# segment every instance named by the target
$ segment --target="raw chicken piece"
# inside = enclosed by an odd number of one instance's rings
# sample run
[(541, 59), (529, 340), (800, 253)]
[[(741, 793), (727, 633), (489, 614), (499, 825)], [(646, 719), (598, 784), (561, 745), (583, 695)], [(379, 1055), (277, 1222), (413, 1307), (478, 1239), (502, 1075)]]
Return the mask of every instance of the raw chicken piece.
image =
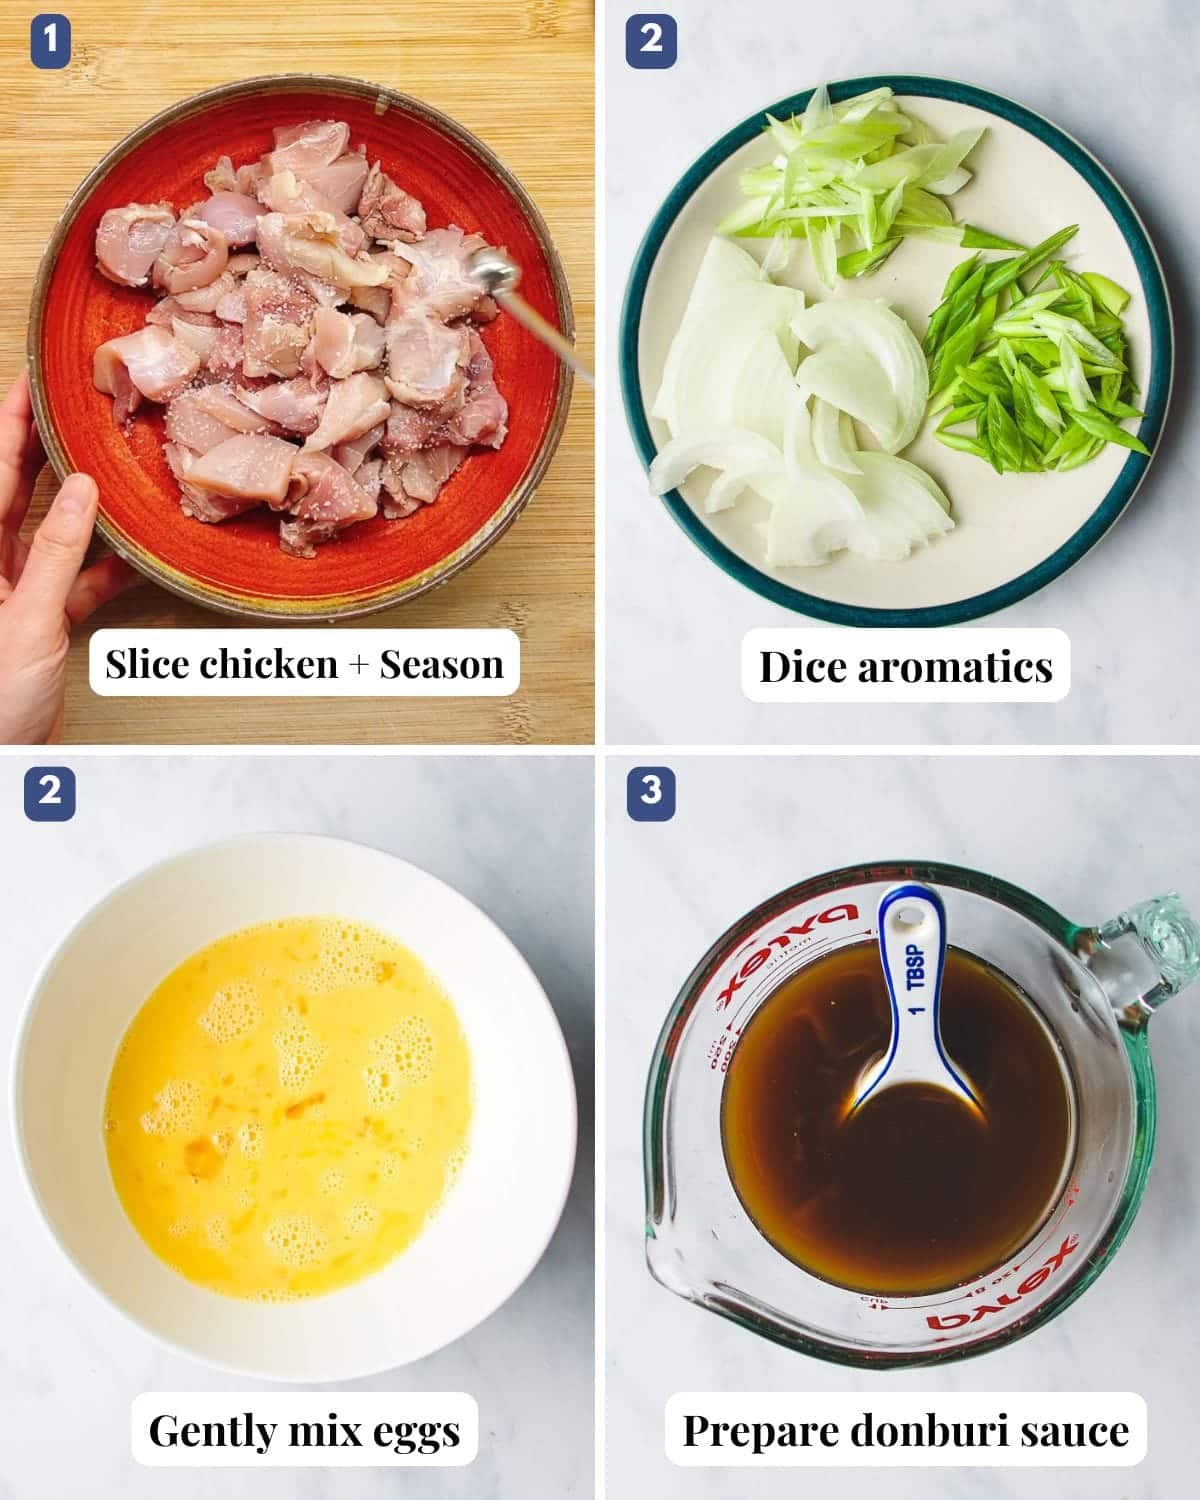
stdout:
[(409, 274), (393, 286), (393, 316), (418, 308), (440, 319), (454, 319), (472, 314), (485, 297), (482, 287), (470, 273), (469, 262), (475, 252), (485, 247), (485, 242), (479, 234), (466, 235), (454, 225), (444, 229), (433, 229), (414, 244), (396, 244), (394, 255), (410, 265)]
[(380, 507), (382, 515), (389, 520), (397, 520), (407, 518), (421, 509), (421, 502), (407, 495), (402, 484), (402, 472), (406, 459), (397, 456), (385, 458), (381, 465), (381, 490)]
[(384, 347), (384, 332), (365, 312), (351, 315), (326, 308), (318, 308), (314, 317), (314, 333), (302, 359), (303, 368), (310, 371), (315, 365), (335, 379), (343, 379), (360, 370), (375, 368), (381, 363)]
[(255, 412), (238, 400), (231, 389), (222, 383), (214, 383), (197, 389), (194, 394), (195, 404), (200, 411), (216, 419), (232, 430), (249, 433), (265, 432), (270, 424), (268, 420)]
[(327, 453), (300, 453), (296, 456), (285, 506), (295, 516), (312, 521), (334, 521), (345, 525), (368, 518), (375, 514), (375, 506), (363, 497), (352, 476)]
[(217, 318), (224, 322), (244, 324), (247, 313), (247, 304), (244, 290), (240, 288), (234, 291), (224, 293), (217, 302), (215, 310)]
[(237, 284), (236, 279), (226, 269), (216, 280), (205, 286), (182, 292), (163, 301), (173, 303), (175, 307), (188, 312), (214, 313), (222, 297), (236, 288)]
[(348, 215), (359, 211), (360, 200), (368, 171), (365, 154), (359, 150), (341, 156), (327, 166), (305, 170), (303, 174), (305, 180), (341, 212)]
[(346, 153), (349, 142), (349, 126), (342, 122), (332, 121), (309, 121), (297, 126), (274, 127), (274, 149), (262, 159), (271, 172), (289, 170), (303, 176), (307, 171), (329, 165)]
[(368, 313), (361, 312), (350, 315), (355, 328), (354, 343), (354, 370), (374, 369), (381, 365), (384, 357), (386, 340), (384, 330)]
[(236, 278), (243, 277), (260, 264), (259, 257), (256, 252), (243, 252), (230, 256), (227, 266), (227, 271)]
[(354, 474), (354, 478), (361, 488), (371, 501), (378, 505), (381, 488), (382, 472), (382, 461), (377, 459), (360, 465)]
[(401, 481), (406, 494), (424, 504), (432, 504), (442, 487), (461, 464), (466, 455), (466, 449), (452, 444), (444, 444), (415, 454), (405, 462), (401, 470)]
[(254, 242), (257, 230), (257, 220), (262, 211), (261, 205), (256, 198), (238, 192), (225, 190), (216, 192), (196, 208), (194, 216), (202, 219), (223, 234), (228, 245), (232, 247), (241, 247)]
[(185, 390), (169, 402), (164, 423), (165, 434), (171, 444), (182, 446), (195, 454), (202, 454), (235, 435), (234, 430), (199, 407), (196, 401), (197, 391)]
[(189, 483), (181, 482), (181, 509), (189, 517), (208, 524), (216, 524), (258, 507), (262, 502), (254, 496), (221, 496), (198, 489)]
[(400, 519), (412, 514), (423, 504), (432, 504), (443, 486), (465, 458), (467, 449), (450, 444), (441, 445), (412, 455), (393, 455), (383, 461), (380, 481), (389, 495), (382, 503), (382, 512), (387, 519)]
[(164, 445), (164, 454), (181, 491), (180, 505), (185, 515), (206, 523), (217, 524), (262, 503), (253, 497), (230, 497), (211, 494), (196, 488), (190, 482), (188, 476), (198, 457), (192, 450), (180, 444), (168, 442)]
[(386, 427), (381, 423), (359, 436), (338, 445), (332, 451), (332, 457), (350, 473), (355, 474), (382, 440)]
[(297, 451), (294, 446), (279, 438), (260, 434), (238, 434), (205, 452), (188, 468), (187, 479), (193, 488), (207, 494), (280, 505), (286, 496)]
[(318, 427), (305, 441), (304, 451), (323, 450), (357, 437), (385, 420), (390, 410), (386, 387), (378, 377), (365, 373), (356, 373), (348, 378), (331, 384), (328, 399)]
[(264, 174), (262, 161), (245, 164), (235, 170), (229, 156), (221, 156), (213, 168), (203, 178), (205, 185), (212, 193), (223, 192), (233, 192), (255, 198), (258, 184)]
[(336, 217), (330, 213), (311, 212), (291, 214), (272, 212), (259, 219), (258, 245), (262, 259), (276, 270), (287, 274), (305, 273), (318, 278), (344, 293), (358, 286), (379, 286), (387, 279), (387, 269), (365, 255), (349, 256), (341, 246), (339, 225)]
[(207, 363), (207, 369), (215, 375), (226, 376), (243, 373), (244, 357), (244, 343), (242, 326), (236, 324), (228, 323), (222, 326), (215, 348)]
[(187, 318), (176, 317), (171, 320), (171, 332), (178, 342), (196, 353), (202, 364), (206, 364), (213, 354), (220, 335), (220, 330), (214, 319), (211, 324), (195, 321), (206, 316), (201, 314), (194, 314)]
[(426, 215), (423, 205), (414, 197), (403, 190), (383, 170), (377, 160), (371, 167), (362, 188), (358, 211), (363, 229), (374, 238), (386, 241), (414, 241), (426, 232)]
[(493, 375), (493, 362), (479, 335), (472, 329), (469, 333), (470, 358), (467, 368), (468, 385), (463, 406), (446, 421), (443, 430), (445, 438), (454, 445), (469, 446), (474, 444), (500, 448), (506, 436), (508, 410), (507, 403), (496, 387)]
[(281, 523), (280, 534), (282, 548), (293, 555), (310, 558), (315, 556), (315, 548), (348, 526), (373, 517), (377, 511), (377, 503), (340, 464), (324, 453), (302, 453), (296, 458), (286, 504), (294, 519)]
[(99, 270), (111, 280), (132, 288), (146, 285), (152, 267), (162, 251), (175, 224), (175, 214), (166, 204), (152, 205), (132, 204), (104, 212), (97, 229), (95, 247)]
[(359, 287), (351, 289), (348, 300), (353, 306), (364, 310), (380, 325), (385, 324), (391, 305), (391, 290), (386, 284), (375, 287)]
[(171, 230), (153, 268), (153, 283), (171, 294), (181, 294), (212, 285), (225, 269), (228, 258), (228, 248), (224, 235), (202, 219), (183, 219)]
[(412, 406), (450, 410), (460, 404), (467, 385), (466, 367), (471, 356), (466, 329), (446, 325), (421, 311), (412, 311), (390, 322), (385, 329), (387, 349), (387, 389), (398, 401)]
[(300, 360), (310, 338), (315, 307), (311, 298), (292, 281), (270, 270), (260, 268), (247, 274), (244, 284), (246, 314), (243, 326), (244, 340), (244, 373), (247, 379), (275, 375), (289, 380), (300, 373)]
[(95, 350), (93, 377), (97, 389), (108, 394), (129, 396), (118, 371), (124, 371), (137, 391), (152, 401), (165, 403), (191, 380), (200, 367), (200, 357), (160, 326), (148, 325), (132, 333), (108, 341)]
[(172, 330), (174, 323), (181, 322), (207, 328), (219, 328), (218, 320), (212, 313), (189, 310), (180, 305), (176, 298), (167, 297), (153, 306), (146, 316), (146, 323), (153, 325), (159, 325)]
[(256, 196), (259, 185), (265, 177), (270, 175), (270, 170), (265, 166), (264, 159), (256, 162), (243, 164), (235, 172), (234, 190), (252, 196)]
[(317, 386), (307, 376), (267, 385), (257, 390), (239, 389), (238, 396), (245, 405), (275, 426), (297, 435), (307, 436), (316, 430), (326, 403), (328, 390)]
[(362, 227), (339, 209), (309, 182), (299, 179), (291, 170), (274, 174), (260, 186), (259, 196), (263, 205), (270, 211), (288, 215), (315, 213), (328, 214), (334, 219), (338, 227), (338, 238), (341, 249), (351, 256), (357, 255), (366, 242), (367, 237)]
[(118, 362), (113, 367), (109, 376), (111, 388), (109, 393), (113, 396), (113, 410), (114, 422), (119, 426), (130, 420), (141, 404), (143, 399), (140, 391), (133, 385), (127, 369), (124, 364)]
[(312, 339), (306, 349), (302, 361), (304, 368), (311, 371), (316, 366), (338, 380), (354, 373), (355, 327), (349, 315), (330, 308), (319, 307), (314, 316)]
[(316, 305), (336, 308), (341, 306), (347, 299), (347, 291), (322, 280), (318, 277), (307, 272), (299, 272), (294, 274), (297, 284), (306, 290), (313, 299)]
[(442, 420), (437, 414), (420, 410), (393, 400), (381, 445), (385, 454), (407, 456), (436, 443), (436, 436)]
[(239, 191), (237, 179), (231, 158), (227, 155), (222, 155), (208, 172), (204, 174), (203, 181), (212, 193)]

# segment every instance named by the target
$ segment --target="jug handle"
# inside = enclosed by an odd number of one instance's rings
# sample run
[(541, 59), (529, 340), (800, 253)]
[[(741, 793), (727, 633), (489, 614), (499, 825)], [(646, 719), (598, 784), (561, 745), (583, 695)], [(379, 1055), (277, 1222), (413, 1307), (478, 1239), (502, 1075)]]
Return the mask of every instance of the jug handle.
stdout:
[(1177, 892), (1172, 891), (1136, 904), (1098, 927), (1079, 931), (1075, 946), (1107, 993), (1121, 1024), (1130, 1029), (1142, 1029), (1160, 1005), (1200, 978), (1200, 924), (1186, 907)]

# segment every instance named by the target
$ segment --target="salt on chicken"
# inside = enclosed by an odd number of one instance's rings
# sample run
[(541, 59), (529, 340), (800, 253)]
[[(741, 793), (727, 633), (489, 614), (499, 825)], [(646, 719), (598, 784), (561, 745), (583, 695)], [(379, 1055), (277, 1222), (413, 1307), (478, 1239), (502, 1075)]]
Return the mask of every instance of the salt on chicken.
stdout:
[(498, 448), (506, 438), (508, 410), (479, 329), (498, 312), (470, 273), (470, 258), (486, 241), (454, 225), (428, 228), (425, 207), (352, 142), (345, 122), (315, 120), (275, 128), (273, 147), (257, 161), (236, 165), (223, 155), (203, 177), (208, 196), (177, 211), (167, 203), (126, 205), (103, 214), (96, 233), (97, 267), (109, 280), (156, 294), (143, 328), (101, 344), (94, 356), (93, 384), (113, 398), (115, 421), (127, 425), (145, 401), (164, 407), (164, 455), (179, 486), (181, 509), (199, 523), (214, 524), (263, 505), (280, 516), (280, 545), (290, 555), (307, 559), (349, 527), (378, 515), (397, 522), (432, 504), (472, 448)]

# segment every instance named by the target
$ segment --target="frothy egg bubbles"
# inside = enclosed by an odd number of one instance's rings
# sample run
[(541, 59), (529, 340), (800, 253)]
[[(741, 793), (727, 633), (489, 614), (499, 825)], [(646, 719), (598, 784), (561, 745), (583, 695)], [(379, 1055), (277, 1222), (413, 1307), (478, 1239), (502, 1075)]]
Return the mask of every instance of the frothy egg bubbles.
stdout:
[(217, 1043), (227, 1043), (252, 1034), (260, 1023), (261, 1015), (255, 986), (246, 981), (238, 980), (215, 992), (207, 1008), (198, 1018), (198, 1026)]
[(236, 1142), (241, 1153), (246, 1159), (255, 1160), (262, 1156), (263, 1148), (263, 1130), (259, 1121), (252, 1119), (246, 1121), (239, 1126), (236, 1133)]
[(143, 1133), (154, 1136), (165, 1136), (182, 1133), (197, 1127), (202, 1116), (202, 1094), (198, 1085), (188, 1080), (167, 1080), (154, 1096), (152, 1108), (141, 1114), (139, 1123)]
[(117, 1193), (138, 1234), (165, 1263), (187, 1279), (227, 1295), (274, 1303), (327, 1293), (378, 1270), (411, 1245), (451, 1189), (469, 1145), (472, 1072), (467, 1044), (451, 1001), (413, 953), (381, 932), (343, 919), (307, 917), (278, 920), (229, 934), (178, 966), (142, 1004), (125, 1034), (113, 1065), (103, 1121), (103, 1140)]
[(264, 1240), (270, 1251), (291, 1268), (306, 1269), (322, 1265), (328, 1254), (328, 1239), (314, 1220), (305, 1213), (273, 1218), (264, 1231)]

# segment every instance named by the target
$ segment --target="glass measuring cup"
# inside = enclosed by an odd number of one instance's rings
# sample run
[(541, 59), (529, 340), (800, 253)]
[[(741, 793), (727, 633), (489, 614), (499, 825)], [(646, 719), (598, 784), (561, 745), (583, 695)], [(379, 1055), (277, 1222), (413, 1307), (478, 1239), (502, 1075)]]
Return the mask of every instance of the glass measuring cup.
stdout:
[[(1155, 1090), (1146, 1029), (1156, 1007), (1200, 976), (1200, 927), (1173, 893), (1141, 903), (1098, 927), (1078, 926), (1017, 886), (971, 870), (937, 863), (894, 861), (842, 869), (803, 882), (757, 906), (718, 939), (685, 983), (663, 1026), (650, 1067), (644, 1117), (647, 1259), (652, 1275), (670, 1290), (787, 1347), (843, 1364), (883, 1368), (933, 1364), (985, 1352), (1032, 1331), (1072, 1303), (1108, 1264), (1130, 1227), (1145, 1187), (1155, 1137)], [(945, 903), (950, 943), (998, 969), (1034, 1007), (1054, 1039), (1074, 1095), (1073, 1148), (1057, 1199), (1023, 1246), (975, 1280), (935, 1294), (881, 1297), (852, 1291), (811, 1275), (776, 1251), (746, 1215), (726, 1171), (721, 1135), (721, 1097), (725, 1074), (744, 1025), (786, 977), (841, 946), (875, 940), (876, 909), (884, 889), (906, 879), (934, 885)]]

